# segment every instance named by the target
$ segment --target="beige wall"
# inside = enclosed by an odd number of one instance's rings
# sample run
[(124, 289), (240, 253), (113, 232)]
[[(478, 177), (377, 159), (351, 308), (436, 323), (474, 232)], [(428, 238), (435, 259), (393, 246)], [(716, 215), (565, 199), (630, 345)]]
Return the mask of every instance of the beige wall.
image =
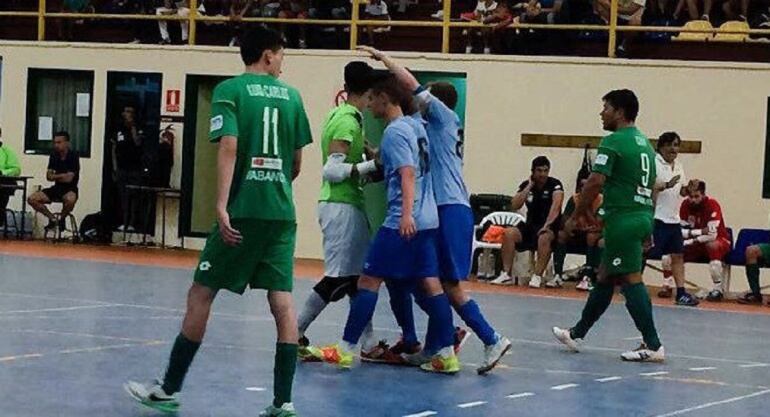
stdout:
[[(627, 87), (636, 90), (642, 104), (638, 125), (651, 136), (666, 130), (676, 130), (684, 137), (703, 141), (703, 154), (682, 156), (689, 176), (706, 179), (710, 191), (723, 205), (728, 224), (734, 227), (768, 227), (768, 203), (761, 198), (767, 98), (770, 94), (770, 65), (634, 61), (579, 58), (538, 58), (447, 56), (402, 53), (398, 55), (411, 69), (461, 71), (468, 73), (466, 148), (466, 176), (471, 192), (510, 192), (528, 174), (529, 160), (541, 153), (553, 160), (553, 175), (562, 179), (570, 190), (583, 153), (578, 150), (522, 148), (519, 143), (520, 133), (602, 134), (598, 114), (603, 94), (613, 88)], [(22, 153), (26, 102), (26, 72), (28, 67), (87, 69), (95, 70), (92, 159), (82, 161), (82, 198), (75, 213), (80, 216), (99, 210), (107, 70), (163, 72), (163, 89), (184, 89), (186, 74), (236, 74), (242, 69), (235, 49), (204, 47), (162, 47), (125, 45), (90, 47), (59, 44), (0, 43), (3, 65), (0, 119), (5, 141)], [(301, 89), (317, 139), (321, 122), (341, 84), (341, 68), (352, 56), (347, 52), (289, 52), (282, 78)], [(299, 231), (297, 256), (320, 258), (320, 235), (315, 218), (315, 205), (320, 179), (318, 144), (307, 149), (303, 173), (296, 183)], [(42, 178), (47, 158), (42, 156), (22, 156), (24, 173)], [(178, 185), (181, 163), (175, 163), (174, 180)], [(182, 146), (176, 146), (180, 158)]]

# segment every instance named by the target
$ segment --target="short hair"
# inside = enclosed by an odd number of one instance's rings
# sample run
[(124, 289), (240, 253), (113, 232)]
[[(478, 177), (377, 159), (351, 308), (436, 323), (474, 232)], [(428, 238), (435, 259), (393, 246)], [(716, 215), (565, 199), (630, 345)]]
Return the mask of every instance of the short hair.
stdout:
[(634, 92), (628, 89), (612, 90), (605, 95), (602, 99), (608, 103), (617, 110), (623, 110), (625, 118), (630, 121), (635, 121), (639, 111), (639, 102)]
[(538, 156), (532, 160), (531, 166), (531, 170), (533, 171), (538, 167), (542, 167), (544, 166), (550, 168), (551, 164), (549, 160), (546, 156)]
[(70, 139), (70, 136), (68, 132), (66, 131), (58, 131), (54, 134), (54, 138), (57, 137), (64, 137), (69, 143)]
[(431, 94), (437, 98), (449, 108), (454, 110), (458, 101), (458, 94), (453, 84), (446, 82), (439, 81), (429, 83), (427, 86)]
[(681, 144), (681, 138), (676, 132), (670, 131), (662, 134), (659, 136), (656, 146), (656, 150), (660, 151), (661, 147), (672, 144), (676, 141), (679, 141)]
[(705, 181), (699, 179), (696, 190), (701, 192), (701, 193), (705, 195), (706, 193), (706, 185)]
[(344, 69), (344, 79), (347, 93), (362, 94), (371, 88), (373, 80), (373, 68), (368, 63), (361, 61), (354, 61), (347, 64)]
[(258, 25), (248, 30), (241, 38), (240, 54), (245, 65), (251, 65), (260, 61), (265, 51), (269, 50), (276, 52), (283, 48), (287, 42), (279, 32), (268, 28), (263, 25)]
[(373, 94), (377, 95), (383, 93), (388, 96), (390, 103), (396, 105), (402, 105), (410, 94), (397, 80), (391, 73), (383, 76), (378, 76), (376, 80), (373, 83), (371, 89)]

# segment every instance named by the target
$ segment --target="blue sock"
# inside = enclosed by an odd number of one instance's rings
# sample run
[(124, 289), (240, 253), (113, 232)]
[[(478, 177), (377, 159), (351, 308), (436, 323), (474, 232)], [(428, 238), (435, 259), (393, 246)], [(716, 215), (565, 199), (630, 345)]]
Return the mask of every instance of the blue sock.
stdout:
[(424, 350), (429, 354), (434, 354), (446, 347), (453, 346), (454, 342), (454, 327), (451, 307), (447, 296), (444, 293), (430, 297), (426, 297), (421, 303), (429, 317), (428, 324), (428, 328)]
[(344, 341), (353, 345), (357, 344), (366, 326), (372, 318), (376, 305), (379, 293), (364, 289), (359, 289), (353, 298), (350, 307), (348, 318), (345, 327), (343, 337)]
[(477, 303), (473, 300), (470, 300), (460, 307), (457, 311), (462, 320), (470, 327), (483, 343), (487, 346), (495, 344), (497, 341), (497, 337), (494, 330), (486, 320), (481, 312)]
[(391, 309), (402, 332), (402, 340), (408, 346), (413, 346), (419, 343), (416, 333), (413, 311), (413, 307), (411, 286), (398, 282), (390, 281), (386, 283), (389, 292)]

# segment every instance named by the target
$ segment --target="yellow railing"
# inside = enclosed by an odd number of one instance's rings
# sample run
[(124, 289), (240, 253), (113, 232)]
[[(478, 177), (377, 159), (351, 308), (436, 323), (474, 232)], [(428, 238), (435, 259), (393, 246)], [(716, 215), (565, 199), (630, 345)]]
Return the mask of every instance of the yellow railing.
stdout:
[[(348, 26), (350, 30), (350, 46), (353, 50), (358, 44), (358, 34), (360, 26), (388, 26), (441, 28), (441, 52), (449, 53), (452, 28), (482, 28), (487, 26), (479, 22), (454, 22), (450, 20), (451, 12), (451, 0), (443, 0), (443, 19), (439, 21), (365, 20), (360, 17), (360, 6), (365, 2), (361, 0), (352, 0), (351, 20), (297, 19), (265, 18), (250, 17), (241, 19), (244, 23), (275, 23), (301, 25)], [(199, 15), (198, 10), (199, 0), (190, 0), (190, 12), (188, 16), (146, 14), (142, 15), (118, 14), (67, 13), (49, 12), (46, 8), (46, 0), (38, 0), (38, 11), (0, 11), (0, 18), (9, 17), (37, 18), (37, 38), (41, 41), (46, 40), (46, 20), (51, 19), (74, 19), (187, 21), (189, 25), (189, 45), (196, 45), (198, 22), (230, 22), (228, 17)], [(770, 35), (770, 29), (752, 29), (740, 31), (721, 30), (717, 28), (709, 29), (692, 29), (680, 27), (632, 26), (617, 26), (618, 0), (611, 0), (610, 25), (540, 24), (511, 24), (510, 29), (574, 30), (585, 31), (608, 31), (607, 57), (615, 57), (618, 32), (655, 32), (760, 35)]]

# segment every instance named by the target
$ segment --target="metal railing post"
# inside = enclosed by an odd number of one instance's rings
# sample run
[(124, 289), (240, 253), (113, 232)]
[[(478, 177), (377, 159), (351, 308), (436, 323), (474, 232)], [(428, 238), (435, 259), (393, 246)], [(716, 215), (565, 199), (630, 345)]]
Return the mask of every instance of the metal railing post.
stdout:
[(610, 16), (609, 29), (608, 52), (608, 57), (612, 58), (616, 58), (617, 34), (618, 5), (618, 0), (610, 0), (611, 2)]
[(360, 0), (352, 0), (351, 20), (350, 29), (350, 49), (354, 51), (357, 46), (358, 40), (358, 24), (359, 18)]
[(46, 21), (45, 17), (46, 9), (46, 0), (39, 0), (38, 15), (38, 28), (37, 32), (38, 36), (38, 41), (42, 41), (45, 40), (45, 25)]
[(198, 0), (190, 0), (190, 9), (189, 18), (188, 25), (189, 23), (188, 41), (189, 45), (196, 45), (197, 30), (197, 26), (196, 21), (198, 10)]
[(443, 0), (443, 4), (442, 11), (443, 9), (442, 41), (442, 53), (449, 53), (450, 47), (450, 36), (451, 8), (451, 0)]

